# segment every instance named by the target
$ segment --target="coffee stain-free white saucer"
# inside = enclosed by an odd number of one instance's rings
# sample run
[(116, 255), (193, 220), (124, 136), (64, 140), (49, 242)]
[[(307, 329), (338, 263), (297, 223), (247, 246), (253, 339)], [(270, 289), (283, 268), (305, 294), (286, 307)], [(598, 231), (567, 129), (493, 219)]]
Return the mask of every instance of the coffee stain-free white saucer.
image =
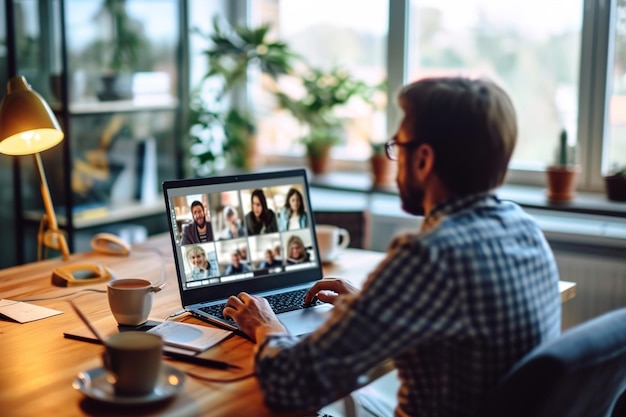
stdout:
[(79, 373), (71, 386), (80, 391), (86, 396), (92, 399), (113, 404), (131, 405), (138, 404), (147, 404), (165, 400), (177, 394), (183, 387), (185, 376), (183, 372), (174, 367), (162, 363), (161, 373), (153, 391), (149, 394), (135, 397), (121, 396), (117, 396), (114, 391), (114, 387), (107, 378), (108, 372), (105, 368), (101, 367), (90, 369)]

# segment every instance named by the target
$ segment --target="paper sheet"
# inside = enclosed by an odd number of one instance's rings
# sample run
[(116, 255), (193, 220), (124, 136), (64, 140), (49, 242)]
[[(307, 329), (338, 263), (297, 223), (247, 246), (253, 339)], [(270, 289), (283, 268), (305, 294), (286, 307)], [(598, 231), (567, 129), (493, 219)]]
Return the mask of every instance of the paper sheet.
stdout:
[(0, 314), (5, 316), (20, 323), (24, 323), (54, 316), (62, 313), (62, 311), (55, 310), (47, 308), (24, 302), (16, 301), (5, 299), (0, 299)]

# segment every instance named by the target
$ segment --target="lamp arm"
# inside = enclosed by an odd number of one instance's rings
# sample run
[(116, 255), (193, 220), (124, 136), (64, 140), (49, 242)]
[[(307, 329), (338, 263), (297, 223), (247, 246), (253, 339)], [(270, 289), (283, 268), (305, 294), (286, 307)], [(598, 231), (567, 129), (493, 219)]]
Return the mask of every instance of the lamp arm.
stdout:
[(70, 252), (64, 235), (59, 230), (56, 216), (54, 210), (41, 158), (40, 153), (35, 153), (34, 156), (38, 174), (40, 181), (40, 186), (45, 210), (48, 221), (49, 228), (48, 232), (53, 234), (53, 237), (57, 244), (57, 249), (61, 252), (64, 261), (69, 259)]

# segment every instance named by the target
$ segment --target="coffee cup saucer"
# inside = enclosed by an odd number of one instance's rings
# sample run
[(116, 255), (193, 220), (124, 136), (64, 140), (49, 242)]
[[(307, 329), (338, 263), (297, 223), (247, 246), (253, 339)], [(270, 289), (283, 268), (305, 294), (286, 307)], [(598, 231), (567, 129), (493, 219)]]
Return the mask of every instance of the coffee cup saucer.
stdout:
[(126, 405), (147, 404), (166, 400), (178, 393), (183, 387), (185, 377), (184, 373), (176, 368), (166, 364), (162, 364), (161, 371), (155, 387), (151, 393), (145, 395), (129, 397), (116, 395), (113, 386), (108, 379), (108, 371), (102, 367), (93, 368), (79, 373), (72, 385), (75, 389), (81, 392), (87, 397), (95, 400), (113, 404)]

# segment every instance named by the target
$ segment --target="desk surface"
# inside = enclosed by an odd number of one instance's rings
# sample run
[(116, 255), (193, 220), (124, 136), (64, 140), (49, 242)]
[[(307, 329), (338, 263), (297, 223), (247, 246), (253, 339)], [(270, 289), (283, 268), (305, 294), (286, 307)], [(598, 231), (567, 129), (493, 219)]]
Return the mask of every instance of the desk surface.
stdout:
[[(22, 324), (0, 319), (0, 414), (15, 416), (49, 415), (80, 416), (166, 415), (171, 416), (205, 415), (218, 416), (273, 416), (302, 415), (271, 411), (265, 407), (256, 377), (230, 383), (206, 382), (188, 375), (183, 390), (171, 401), (147, 406), (124, 408), (103, 404), (84, 398), (82, 394), (72, 388), (72, 383), (79, 372), (101, 365), (102, 346), (64, 338), (63, 332), (77, 327), (81, 323), (66, 300), (73, 299), (93, 322), (110, 314), (105, 293), (106, 283), (64, 288), (53, 287), (50, 282), (50, 273), (53, 268), (64, 264), (58, 259), (0, 270), (0, 298), (15, 300), (39, 300), (32, 303), (62, 311), (60, 315), (33, 322)], [(158, 283), (164, 271), (168, 281), (163, 291), (155, 294), (151, 318), (163, 320), (170, 314), (181, 309), (169, 239), (169, 235), (161, 235), (135, 247), (128, 258), (89, 253), (72, 255), (71, 262), (92, 261), (108, 266), (119, 277), (143, 277)], [(235, 335), (200, 355), (240, 365), (242, 369), (225, 371), (210, 369), (173, 361), (167, 362), (184, 371), (211, 378), (230, 379), (253, 372), (253, 343)], [(327, 276), (340, 276), (357, 283), (361, 282), (383, 257), (382, 253), (350, 249), (345, 252), (337, 263), (323, 268)], [(563, 302), (575, 295), (575, 283), (561, 282), (560, 287)], [(184, 315), (181, 321), (199, 324), (204, 323)], [(103, 292), (85, 291), (87, 289), (98, 290)]]

